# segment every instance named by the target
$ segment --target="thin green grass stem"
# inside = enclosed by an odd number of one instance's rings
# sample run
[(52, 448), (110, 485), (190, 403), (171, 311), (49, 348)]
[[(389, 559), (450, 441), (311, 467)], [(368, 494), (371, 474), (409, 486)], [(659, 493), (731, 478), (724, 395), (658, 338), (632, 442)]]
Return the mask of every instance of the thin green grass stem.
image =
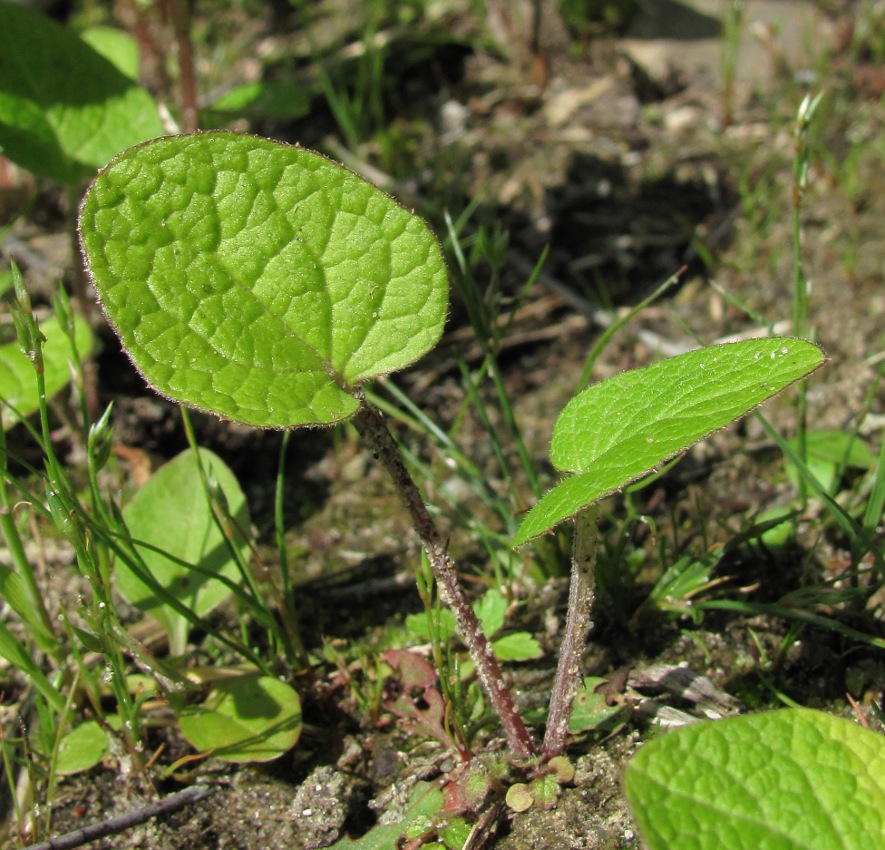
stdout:
[(4, 773), (11, 802), (13, 818), (16, 830), (21, 835), (24, 822), (23, 813), (16, 790), (16, 780), (13, 771), (13, 765), (17, 759), (15, 750), (8, 742), (0, 723), (0, 753), (2, 757)]
[(274, 510), (275, 530), (275, 539), (278, 555), (282, 588), (281, 589), (282, 602), (280, 616), (291, 649), (293, 660), (303, 668), (309, 668), (310, 661), (302, 640), (298, 608), (288, 562), (288, 553), (285, 538), (284, 504), (285, 500), (285, 462), (292, 431), (287, 429), (283, 434), (281, 443), (276, 477)]
[[(212, 510), (213, 519), (227, 546), (231, 557), (237, 565), (245, 587), (253, 600), (262, 599), (261, 591), (252, 572), (235, 543), (235, 538), (238, 532), (244, 536), (247, 530), (233, 528), (234, 523), (219, 487), (213, 487), (201, 456), (192, 423), (187, 408), (181, 405), (180, 409), (187, 439), (194, 456), (198, 471), (206, 498)], [(240, 588), (240, 596), (244, 589)]]
[[(426, 416), (392, 381), (388, 379), (383, 382), (384, 388), (402, 407), (394, 405), (376, 393), (366, 390), (367, 401), (392, 419), (405, 425), (422, 437), (432, 439), (443, 456), (454, 461), (464, 480), (481, 502), (499, 517), (505, 528), (505, 536), (488, 528), (461, 502), (452, 498), (443, 490), (442, 495), (465, 525), (478, 533), (490, 554), (494, 554), (501, 544), (509, 549), (509, 542), (518, 524), (512, 508), (491, 486), (486, 475), (460, 450), (451, 437)], [(545, 536), (533, 541), (532, 548), (535, 557), (529, 560), (543, 564), (543, 569), (533, 570), (533, 578), (540, 584), (549, 577), (561, 577), (562, 554), (553, 537)], [(421, 473), (425, 480), (435, 480), (431, 471), (405, 447), (400, 447), (410, 465)]]
[[(509, 548), (510, 531), (502, 533), (490, 529), (487, 523), (477, 516), (475, 511), (445, 488), (440, 488), (439, 496), (448, 506), (458, 524), (475, 535), (485, 548), (491, 560), (495, 560), (501, 551)], [(429, 481), (433, 480), (433, 472), (407, 446), (400, 446), (403, 457), (409, 468), (413, 469), (425, 480)], [(430, 513), (436, 516), (440, 514), (439, 510), (432, 506), (427, 506)]]
[(76, 668), (76, 672), (94, 714), (100, 717), (105, 713), (101, 702), (101, 690), (96, 680), (92, 670), (90, 670), (81, 648), (82, 641), (77, 638), (76, 631), (69, 620), (65, 611), (62, 611), (59, 618), (67, 638), (67, 643)]
[(766, 328), (771, 335), (775, 335), (774, 327), (774, 323), (767, 319), (754, 309), (747, 303), (715, 282), (711, 282), (710, 285), (713, 290), (722, 297), (727, 304), (734, 307), (743, 314), (750, 318), (756, 325)]
[(833, 519), (846, 535), (851, 543), (852, 550), (864, 553), (870, 552), (881, 579), (885, 579), (885, 561), (882, 553), (866, 529), (861, 525), (837, 502), (822, 487), (815, 475), (809, 470), (807, 465), (762, 414), (757, 411), (755, 414), (766, 432), (775, 442), (787, 460), (794, 465), (805, 484), (825, 506)]
[(722, 127), (726, 128), (731, 125), (733, 118), (734, 94), (734, 84), (743, 28), (743, 22), (744, 0), (731, 0), (727, 4), (722, 23), (722, 60), (721, 64), (723, 84), (722, 99)]
[(110, 587), (101, 579), (94, 555), (95, 542), (87, 539), (86, 532), (77, 525), (78, 533), (71, 534), (69, 539), (73, 546), (79, 568), (89, 581), (92, 589), (92, 602), (87, 610), (91, 626), (100, 642), (106, 668), (106, 679), (117, 703), (120, 714), (124, 720), (122, 733), (128, 749), (138, 762), (136, 744), (141, 738), (141, 718), (133, 703), (126, 681), (126, 664), (119, 645), (114, 636), (119, 627), (119, 621), (110, 596)]
[[(463, 478), (475, 494), (484, 504), (502, 518), (509, 534), (514, 531), (511, 509), (496, 491), (489, 485), (488, 477), (471, 459), (467, 457), (450, 436), (428, 417), (390, 380), (386, 380), (383, 385), (385, 389), (401, 407), (392, 404), (381, 396), (371, 391), (366, 391), (366, 398), (374, 406), (395, 421), (399, 422), (423, 438), (432, 440), (443, 457), (453, 462)], [(421, 471), (428, 481), (433, 480), (434, 476), (422, 463)], [(459, 512), (463, 511), (463, 504)]]
[(601, 335), (591, 350), (586, 360), (575, 390), (576, 394), (586, 389), (589, 384), (597, 360), (614, 335), (635, 316), (658, 299), (670, 288), (677, 283), (684, 270), (684, 267), (667, 279), (648, 296), (623, 315), (615, 317), (613, 322)]
[(450, 737), (457, 747), (464, 762), (469, 761), (470, 753), (468, 736), (461, 720), (463, 716), (462, 681), (457, 672), (457, 660), (452, 651), (452, 637), (447, 631), (443, 632), (441, 621), (442, 604), (438, 594), (434, 593), (433, 575), (426, 552), (422, 552), (421, 566), (416, 572), (416, 585), (424, 606), (434, 664), (439, 676), (440, 691), (447, 706), (445, 721), (446, 729)]
[[(809, 331), (809, 312), (808, 283), (802, 266), (802, 203), (808, 184), (810, 165), (810, 153), (808, 143), (808, 136), (811, 123), (817, 109), (821, 105), (823, 94), (819, 94), (813, 98), (809, 95), (804, 98), (798, 110), (794, 130), (793, 182), (791, 215), (792, 233), (793, 297), (793, 335), (807, 340)], [(797, 453), (804, 463), (807, 457), (807, 385), (805, 381), (800, 381), (797, 388)], [(799, 485), (799, 501), (804, 505), (807, 499), (808, 488), (803, 476)]]
[[(227, 577), (199, 564), (193, 564), (174, 555), (161, 547), (131, 536), (125, 526), (120, 530), (103, 528), (93, 526), (94, 533), (115, 537), (129, 545), (151, 551), (162, 556), (176, 565), (193, 571), (207, 578), (222, 584), (234, 595), (238, 598), (260, 626), (270, 628), (271, 615), (263, 604), (242, 593), (241, 585)], [(137, 573), (140, 580), (148, 584), (164, 605), (171, 607), (180, 613), (191, 610), (173, 596), (154, 579), (148, 581), (144, 578), (144, 574), (152, 575), (139, 555), (136, 563), (124, 554), (120, 557)], [(187, 618), (194, 627), (215, 632), (205, 621), (195, 614)]]
[[(204, 491), (210, 506), (214, 523), (222, 535), (231, 557), (236, 564), (243, 583), (233, 585), (233, 591), (237, 598), (243, 601), (253, 613), (260, 611), (259, 621), (266, 630), (270, 643), (284, 647), (287, 657), (294, 657), (294, 649), (289, 640), (287, 629), (282, 629), (265, 604), (263, 594), (253, 573), (235, 542), (237, 535), (248, 541), (248, 529), (239, 529), (229, 510), (221, 488), (213, 485), (203, 463), (190, 417), (186, 408), (182, 404), (180, 408), (188, 442), (193, 452)], [(276, 582), (269, 581), (270, 590), (276, 598), (278, 610), (282, 617), (286, 617), (285, 604)]]
[[(879, 448), (879, 453), (862, 520), (862, 526), (870, 537), (874, 537), (882, 518), (885, 507), (885, 442)], [(885, 372), (885, 362), (881, 362), (877, 371), (876, 377), (865, 396), (860, 414), (857, 419), (857, 428), (860, 429), (861, 424), (866, 418), (879, 392)]]
[(44, 829), (48, 835), (50, 829), (53, 803), (55, 797), (56, 785), (58, 780), (57, 765), (59, 751), (64, 733), (73, 709), (73, 705), (79, 682), (79, 675), (75, 674), (74, 678), (69, 688), (64, 708), (57, 716), (55, 724), (52, 728), (52, 745), (49, 755), (49, 761), (44, 798), (46, 802), (46, 807)]
[[(439, 488), (439, 494), (453, 512), (459, 523), (476, 534), (484, 545), (497, 571), (497, 559), (503, 550), (511, 554), (510, 541), (518, 524), (512, 508), (490, 485), (487, 477), (457, 446), (452, 439), (410, 401), (392, 381), (385, 380), (383, 386), (402, 405), (415, 413), (414, 418), (376, 393), (366, 390), (366, 398), (371, 404), (393, 420), (401, 423), (420, 436), (432, 439), (443, 456), (454, 462), (461, 476), (481, 503), (503, 522), (504, 532), (495, 531), (462, 501), (456, 498), (445, 488)], [(533, 551), (536, 557), (528, 559), (534, 582), (540, 584), (548, 578), (561, 576), (561, 554), (549, 536), (533, 541)], [(438, 476), (403, 444), (400, 449), (410, 468), (414, 469), (425, 481), (434, 481)], [(543, 569), (535, 568), (536, 561), (543, 564)]]
[(26, 555), (23, 542), (16, 526), (13, 510), (14, 506), (10, 497), (6, 480), (8, 472), (5, 432), (0, 427), (0, 528), (14, 566), (15, 573), (23, 584), (29, 611), (19, 612), (34, 629), (33, 635), (38, 647), (45, 651), (55, 653), (59, 650), (59, 644), (54, 635), (53, 626), (43, 601), (44, 595), (40, 589), (30, 562)]
[[(464, 382), (468, 390), (468, 397), (480, 418), (489, 438), (491, 446), (501, 473), (510, 493), (512, 504), (517, 512), (526, 509), (526, 505), (519, 492), (504, 451), (504, 447), (482, 400), (478, 384), (474, 381), (466, 364), (459, 359), (458, 364)], [(505, 423), (518, 452), (536, 499), (541, 495), (540, 487), (515, 421), (505, 389), (502, 396), (503, 385), (499, 385), (500, 374), (494, 357), (487, 355), (483, 365), (492, 373), (502, 406), (502, 411), (505, 415)], [(509, 417), (503, 407), (505, 400)]]
[(801, 608), (775, 603), (756, 603), (739, 600), (709, 600), (696, 603), (698, 609), (729, 611), (756, 616), (761, 614), (795, 621), (836, 632), (846, 637), (880, 649), (885, 649), (885, 639), (873, 636), (847, 626), (834, 619)]
[(0, 655), (16, 668), (26, 675), (35, 688), (52, 708), (58, 712), (63, 709), (65, 701), (63, 694), (53, 685), (32, 658), (31, 654), (18, 640), (3, 623), (0, 623)]
[[(542, 491), (534, 470), (533, 462), (525, 446), (520, 429), (516, 420), (510, 399), (496, 358), (492, 355), (489, 359), (489, 370), (498, 395), (501, 411), (511, 439), (516, 449), (533, 494), (537, 499), (541, 497)], [(512, 480), (512, 474), (507, 476)]]
[[(164, 550), (142, 541), (135, 540), (126, 532), (117, 532), (96, 524), (90, 527), (91, 533), (101, 538), (101, 542), (108, 547), (119, 559), (123, 560), (141, 582), (145, 584), (160, 600), (189, 622), (192, 626), (215, 636), (218, 641), (269, 675), (270, 671), (266, 664), (244, 644), (236, 642), (223, 634), (168, 592), (154, 577), (137, 551), (136, 546), (147, 548), (157, 552), (183, 566), (196, 569), (193, 565), (176, 558)], [(224, 577), (212, 573), (212, 578), (224, 582)], [(121, 515), (117, 520), (125, 527)]]
[(879, 453), (871, 491), (865, 509), (862, 524), (864, 531), (872, 538), (882, 519), (885, 502), (885, 446), (881, 446)]

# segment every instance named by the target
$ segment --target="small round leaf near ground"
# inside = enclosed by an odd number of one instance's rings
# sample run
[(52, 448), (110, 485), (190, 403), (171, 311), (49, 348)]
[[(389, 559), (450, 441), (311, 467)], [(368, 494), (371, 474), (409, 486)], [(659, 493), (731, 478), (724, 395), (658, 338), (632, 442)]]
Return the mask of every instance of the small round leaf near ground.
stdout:
[(262, 762), (277, 758), (296, 744), (301, 731), (301, 707), (298, 695), (290, 686), (272, 677), (248, 675), (220, 682), (204, 703), (184, 708), (178, 715), (182, 735), (200, 752), (211, 752), (214, 757), (230, 762)]

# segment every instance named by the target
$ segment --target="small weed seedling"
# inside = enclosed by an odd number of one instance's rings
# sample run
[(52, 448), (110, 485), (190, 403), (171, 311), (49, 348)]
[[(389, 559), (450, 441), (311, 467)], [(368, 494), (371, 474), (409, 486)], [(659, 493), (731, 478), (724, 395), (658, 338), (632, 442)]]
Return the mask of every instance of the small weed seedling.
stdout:
[(820, 348), (797, 339), (763, 339), (699, 350), (597, 383), (573, 398), (555, 424), (551, 452), (554, 465), (567, 476), (531, 509), (516, 533), (514, 545), (525, 545), (569, 518), (576, 521), (569, 613), (544, 741), (539, 747), (516, 708), (491, 644), (461, 584), (450, 556), (382, 414), (367, 401), (366, 382), (411, 364), (439, 340), (447, 314), (448, 278), (439, 245), (425, 223), (367, 182), (318, 154), (258, 138), (223, 131), (154, 140), (118, 155), (99, 174), (80, 205), (80, 244), (107, 316), (139, 370), (156, 390), (168, 398), (255, 426), (284, 428), (325, 425), (349, 419), (391, 476), (423, 544), (434, 579), (506, 735), (513, 760), (549, 762), (564, 751), (573, 699), (581, 684), (580, 660), (590, 622), (596, 540), (595, 504), (818, 368), (825, 360)]

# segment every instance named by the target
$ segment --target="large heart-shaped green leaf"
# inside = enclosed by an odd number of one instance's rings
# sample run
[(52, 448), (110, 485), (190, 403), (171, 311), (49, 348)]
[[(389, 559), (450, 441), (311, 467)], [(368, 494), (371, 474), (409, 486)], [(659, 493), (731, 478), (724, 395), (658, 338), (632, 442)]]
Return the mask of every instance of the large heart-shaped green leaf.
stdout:
[(248, 424), (279, 427), (340, 421), (353, 414), (359, 405), (354, 395), (362, 381), (407, 366), (433, 346), (440, 336), (447, 312), (448, 280), (439, 245), (425, 223), (375, 187), (323, 156), (298, 148), (226, 131), (160, 139), (120, 154), (97, 177), (82, 203), (80, 219), (81, 244), (105, 310), (137, 367), (161, 394)]
[(844, 719), (805, 709), (795, 709), (706, 723), (681, 728), (645, 745), (627, 766), (625, 792), (650, 850), (862, 850), (882, 846), (885, 839), (885, 737)]
[(148, 93), (72, 32), (44, 16), (15, 4), (1, 2), (0, 7), (0, 148), (5, 156), (37, 174), (71, 184), (92, 174), (116, 152), (163, 133), (156, 106)]
[(747, 341), (701, 349), (620, 374), (592, 386), (572, 399), (555, 422), (550, 457), (558, 470), (577, 473), (548, 492), (530, 512), (519, 529), (513, 544), (517, 546), (553, 528), (556, 524), (643, 475), (697, 441), (733, 421), (820, 366), (826, 359), (819, 347), (801, 340), (776, 338)]
[[(199, 569), (188, 568), (153, 549), (137, 547), (145, 564), (158, 584), (170, 595), (188, 607), (200, 618), (230, 596), (231, 588), (212, 576), (220, 576), (235, 582), (239, 577), (239, 570), (221, 531), (214, 520), (199, 472), (195, 455), (188, 449), (160, 468), (136, 494), (123, 512), (129, 531), (134, 539), (151, 545)], [(132, 604), (149, 613), (159, 621), (169, 636), (172, 655), (179, 655), (185, 652), (189, 622), (154, 592), (125, 561), (119, 560), (114, 573), (117, 589)], [(218, 456), (206, 449), (200, 449), (203, 466), (217, 481), (240, 535), (235, 542), (244, 558), (248, 557), (249, 545), (241, 533), (248, 533), (250, 521), (245, 497), (234, 475)]]

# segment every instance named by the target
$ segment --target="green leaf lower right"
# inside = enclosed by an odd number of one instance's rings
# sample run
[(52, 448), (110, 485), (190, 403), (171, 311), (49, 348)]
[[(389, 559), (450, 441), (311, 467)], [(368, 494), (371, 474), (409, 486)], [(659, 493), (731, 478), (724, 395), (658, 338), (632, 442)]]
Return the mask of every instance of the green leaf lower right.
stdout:
[(791, 709), (688, 726), (670, 733), (644, 746), (628, 765), (625, 781), (626, 795), (650, 850), (866, 850), (885, 846), (885, 738), (848, 720), (806, 709)]

